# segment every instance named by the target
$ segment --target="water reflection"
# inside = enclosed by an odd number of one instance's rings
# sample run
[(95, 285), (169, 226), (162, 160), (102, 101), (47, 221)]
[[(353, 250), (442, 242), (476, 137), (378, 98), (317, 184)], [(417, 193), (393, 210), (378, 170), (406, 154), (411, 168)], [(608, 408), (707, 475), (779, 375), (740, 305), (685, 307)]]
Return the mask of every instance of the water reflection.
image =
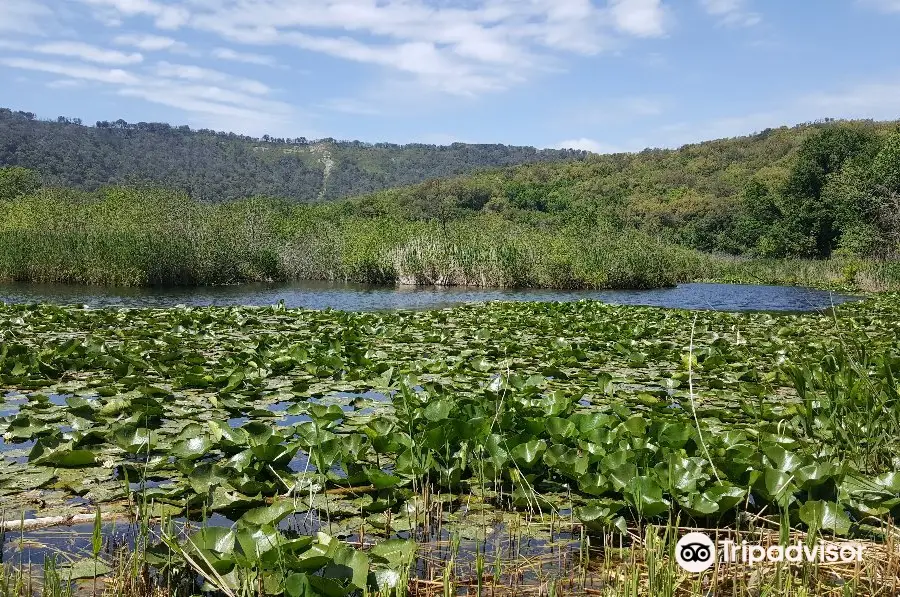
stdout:
[(827, 308), (855, 297), (802, 287), (792, 287), (690, 283), (671, 288), (636, 291), (632, 290), (574, 291), (543, 289), (490, 289), (455, 287), (372, 286), (359, 284), (316, 282), (294, 282), (274, 285), (252, 284), (223, 287), (177, 288), (130, 288), (35, 284), (0, 284), (0, 301), (8, 303), (30, 303), (41, 302), (99, 307), (116, 306), (133, 307), (210, 306), (233, 306), (237, 305), (270, 306), (282, 301), (288, 307), (358, 311), (438, 308), (466, 303), (493, 301), (573, 301), (583, 299), (594, 299), (617, 304), (645, 305), (676, 308), (733, 311), (809, 311)]

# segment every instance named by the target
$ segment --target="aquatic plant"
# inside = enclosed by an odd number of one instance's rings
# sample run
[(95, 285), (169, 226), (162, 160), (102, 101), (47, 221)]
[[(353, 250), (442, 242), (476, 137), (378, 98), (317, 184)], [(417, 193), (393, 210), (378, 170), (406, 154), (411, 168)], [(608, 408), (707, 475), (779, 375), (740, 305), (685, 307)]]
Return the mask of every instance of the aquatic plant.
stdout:
[[(0, 435), (0, 497), (7, 512), (30, 510), (29, 490), (46, 490), (40, 519), (77, 494), (108, 520), (123, 517), (140, 524), (142, 563), (173, 579), (191, 570), (224, 594), (271, 593), (281, 585), (301, 595), (401, 588), (424, 548), (458, 533), (474, 545), (472, 578), (483, 585), (498, 557), (486, 547), (496, 532), (553, 538), (560, 525), (589, 537), (647, 537), (650, 528), (685, 525), (747, 532), (762, 521), (817, 536), (890, 540), (890, 519), (900, 513), (896, 384), (900, 295), (884, 295), (826, 313), (792, 314), (690, 312), (596, 303), (495, 303), (424, 312), (364, 313), (257, 308), (88, 309), (47, 305), (0, 305)], [(647, 563), (654, 583), (672, 587), (665, 564)], [(545, 577), (561, 591), (562, 576)], [(7, 522), (13, 534), (27, 525)]]

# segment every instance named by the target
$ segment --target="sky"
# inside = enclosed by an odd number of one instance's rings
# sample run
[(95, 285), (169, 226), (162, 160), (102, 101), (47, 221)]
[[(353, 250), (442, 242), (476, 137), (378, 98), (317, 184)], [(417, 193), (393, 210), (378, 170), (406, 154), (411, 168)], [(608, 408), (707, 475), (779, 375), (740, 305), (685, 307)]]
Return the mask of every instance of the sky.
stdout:
[(400, 143), (491, 143), (584, 149), (601, 153), (668, 147), (826, 118), (900, 119), (900, 0), (0, 0), (0, 106), (33, 112), (41, 118), (79, 117), (86, 123), (108, 120), (159, 122), (247, 134)]

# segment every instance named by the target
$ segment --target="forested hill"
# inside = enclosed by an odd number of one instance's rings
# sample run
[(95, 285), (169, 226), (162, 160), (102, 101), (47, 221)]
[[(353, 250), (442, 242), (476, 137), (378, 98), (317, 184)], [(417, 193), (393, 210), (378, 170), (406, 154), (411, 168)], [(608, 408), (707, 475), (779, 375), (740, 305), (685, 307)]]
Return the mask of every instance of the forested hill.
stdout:
[(260, 195), (287, 198), (306, 202), (363, 194), (441, 177), (453, 177), (480, 169), (528, 163), (583, 159), (587, 152), (568, 150), (537, 150), (531, 147), (455, 143), (449, 146), (418, 144), (370, 144), (344, 141), (270, 138), (258, 138), (160, 123), (97, 122), (95, 126), (83, 126), (80, 120), (61, 117), (54, 121), (40, 120), (33, 114), (0, 108), (0, 166), (20, 166), (40, 172), (44, 185), (72, 187), (88, 190), (111, 184), (149, 183), (183, 191), (198, 200), (221, 200)]
[(900, 255), (900, 134), (897, 122), (827, 121), (765, 130), (754, 135), (687, 145), (676, 150), (647, 150), (634, 154), (592, 155), (584, 160), (559, 164), (532, 164), (384, 191), (345, 201), (339, 206), (349, 213), (392, 214), (405, 218), (452, 219), (477, 211), (498, 213), (507, 218), (545, 225), (568, 224), (583, 226), (601, 222), (619, 229), (635, 229), (703, 251), (776, 257), (793, 256), (826, 257), (839, 250), (848, 255)]

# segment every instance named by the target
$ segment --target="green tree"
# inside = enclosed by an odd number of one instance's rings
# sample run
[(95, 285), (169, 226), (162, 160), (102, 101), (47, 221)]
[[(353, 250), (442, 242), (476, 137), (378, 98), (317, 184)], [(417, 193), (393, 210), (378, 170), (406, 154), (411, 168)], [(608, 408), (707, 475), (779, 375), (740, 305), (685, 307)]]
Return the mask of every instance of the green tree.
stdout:
[(40, 176), (32, 170), (20, 167), (0, 167), (0, 200), (10, 200), (33, 193), (41, 186)]
[(782, 232), (795, 242), (796, 246), (787, 248), (788, 254), (810, 257), (828, 257), (837, 244), (841, 232), (835, 218), (839, 206), (833, 203), (834, 196), (822, 194), (830, 176), (838, 173), (847, 161), (856, 158), (864, 160), (872, 157), (878, 148), (878, 137), (869, 131), (845, 126), (839, 126), (824, 129), (808, 138), (801, 146), (794, 166), (784, 186), (781, 209), (784, 215), (782, 222)]
[(746, 186), (743, 193), (742, 213), (737, 218), (735, 229), (736, 242), (746, 250), (756, 249), (760, 240), (782, 216), (771, 190), (760, 181), (753, 179)]

